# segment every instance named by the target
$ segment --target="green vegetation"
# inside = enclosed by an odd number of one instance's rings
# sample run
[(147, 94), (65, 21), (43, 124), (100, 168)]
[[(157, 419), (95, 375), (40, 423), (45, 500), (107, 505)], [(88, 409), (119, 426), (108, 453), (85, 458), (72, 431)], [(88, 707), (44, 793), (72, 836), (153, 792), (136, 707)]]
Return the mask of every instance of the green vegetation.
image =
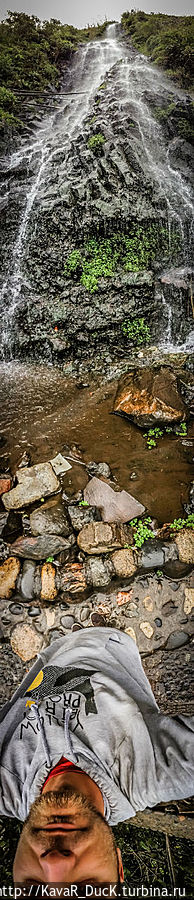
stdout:
[(142, 11), (123, 12), (121, 23), (126, 31), (131, 37), (133, 45), (141, 52), (149, 56), (154, 63), (163, 67), (179, 83), (184, 87), (192, 89), (193, 81), (194, 34), (194, 17), (190, 16), (176, 16), (152, 13), (148, 14)]
[(190, 514), (186, 519), (182, 518), (176, 519), (175, 518), (173, 523), (171, 523), (170, 528), (174, 531), (179, 531), (184, 528), (191, 529), (189, 528), (194, 529), (194, 514)]
[(128, 338), (129, 341), (137, 347), (148, 343), (150, 339), (151, 335), (150, 334), (150, 330), (149, 326), (145, 324), (145, 318), (136, 318), (134, 319), (129, 319), (124, 322), (121, 327), (124, 335)]
[(175, 433), (178, 435), (183, 436), (187, 435), (187, 426), (185, 422), (181, 422), (175, 429)]
[(99, 36), (105, 29), (107, 22), (80, 30), (70, 25), (63, 25), (56, 19), (42, 22), (35, 16), (29, 16), (24, 13), (9, 12), (6, 20), (0, 23), (0, 75), (2, 84), (0, 98), (0, 124), (2, 128), (6, 124), (15, 126), (22, 125), (23, 105), (26, 101), (25, 92), (33, 95), (37, 92), (44, 92), (52, 86), (58, 87), (65, 63), (76, 50), (80, 42), (85, 42)]
[(149, 449), (151, 449), (157, 446), (157, 440), (162, 437), (166, 434), (172, 433), (179, 436), (183, 436), (187, 435), (187, 426), (184, 421), (174, 428), (173, 426), (167, 426), (159, 427), (155, 426), (148, 429), (143, 435), (146, 439), (147, 445)]
[(141, 548), (145, 541), (150, 539), (154, 539), (154, 534), (150, 527), (151, 519), (152, 518), (148, 517), (143, 520), (136, 518), (130, 521), (130, 526), (134, 527), (134, 543), (136, 548)]
[(153, 449), (152, 448), (157, 446), (157, 439), (162, 436), (163, 436), (164, 432), (164, 430), (162, 430), (158, 427), (152, 427), (154, 428), (149, 428), (147, 432), (142, 435), (146, 438), (147, 445), (149, 449)]
[[(139, 225), (133, 224), (127, 235), (117, 232), (113, 232), (110, 238), (99, 239), (93, 238), (81, 249), (75, 248), (68, 257), (65, 264), (64, 273), (66, 277), (75, 277), (91, 294), (98, 290), (98, 282), (100, 277), (114, 277), (115, 272), (135, 272), (151, 268), (153, 262), (157, 257), (167, 260), (169, 255), (168, 236), (168, 229), (158, 223)], [(176, 260), (180, 247), (176, 229), (172, 235), (171, 248), (171, 260)], [(142, 334), (144, 340), (148, 335), (147, 328), (142, 319)], [(137, 330), (140, 336), (141, 330), (141, 325)], [(124, 322), (124, 326), (129, 327)]]
[(99, 153), (99, 150), (100, 152), (105, 141), (104, 135), (99, 132), (99, 133), (96, 134), (91, 136), (88, 141), (88, 148), (94, 152), (95, 153)]
[(80, 506), (78, 507), (88, 507), (88, 505), (89, 505), (87, 501), (83, 500), (81, 500), (78, 505)]

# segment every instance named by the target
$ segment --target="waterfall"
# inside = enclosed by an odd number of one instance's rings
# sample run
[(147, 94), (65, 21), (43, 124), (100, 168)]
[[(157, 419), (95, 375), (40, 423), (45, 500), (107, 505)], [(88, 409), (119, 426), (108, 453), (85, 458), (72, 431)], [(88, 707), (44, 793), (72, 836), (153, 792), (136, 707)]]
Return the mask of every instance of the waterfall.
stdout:
[[(156, 202), (166, 209), (169, 232), (169, 245), (173, 228), (177, 228), (185, 249), (185, 266), (191, 265), (191, 237), (194, 208), (191, 187), (185, 175), (173, 165), (173, 141), (164, 139), (163, 129), (151, 109), (150, 98), (163, 94), (164, 98), (171, 92), (181, 98), (184, 93), (174, 88), (161, 71), (154, 68), (143, 56), (132, 49), (127, 47), (118, 24), (109, 25), (101, 38), (81, 46), (75, 55), (64, 78), (64, 84), (58, 96), (52, 93), (50, 100), (51, 111), (42, 116), (30, 138), (21, 140), (21, 146), (2, 162), (2, 185), (1, 206), (6, 209), (7, 223), (9, 223), (9, 207), (14, 198), (13, 226), (6, 235), (3, 276), (1, 292), (1, 317), (3, 325), (1, 343), (2, 356), (10, 356), (11, 335), (16, 313), (22, 301), (30, 295), (31, 281), (25, 270), (25, 262), (30, 228), (34, 228), (36, 235), (36, 220), (41, 207), (52, 211), (59, 199), (65, 197), (66, 184), (72, 183), (72, 190), (76, 187), (74, 173), (71, 174), (71, 158), (80, 134), (84, 133), (85, 123), (93, 110), (96, 93), (106, 77), (106, 103), (114, 99), (123, 128), (127, 117), (131, 116), (131, 125), (135, 121), (134, 134), (132, 128), (128, 137), (137, 169), (142, 171), (145, 181), (155, 193)], [(168, 347), (171, 342), (171, 325), (172, 313), (169, 309), (166, 336)], [(126, 195), (126, 207), (129, 202)], [(167, 302), (163, 299), (163, 307)]]

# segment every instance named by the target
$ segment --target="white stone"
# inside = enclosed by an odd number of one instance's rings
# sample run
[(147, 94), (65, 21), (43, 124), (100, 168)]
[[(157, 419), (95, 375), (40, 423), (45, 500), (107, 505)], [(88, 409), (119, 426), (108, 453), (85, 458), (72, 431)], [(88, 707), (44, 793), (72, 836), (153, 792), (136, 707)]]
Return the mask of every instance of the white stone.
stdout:
[(142, 621), (144, 622), (141, 622), (140, 627), (141, 630), (148, 639), (152, 639), (151, 638), (153, 634), (153, 629), (150, 623), (146, 621)]
[(62, 454), (58, 453), (55, 458), (51, 459), (50, 462), (54, 471), (56, 475), (60, 475), (65, 474), (65, 472), (72, 468), (72, 467), (65, 457)]
[(186, 615), (189, 615), (190, 614), (194, 606), (194, 588), (185, 588), (185, 592), (184, 611)]

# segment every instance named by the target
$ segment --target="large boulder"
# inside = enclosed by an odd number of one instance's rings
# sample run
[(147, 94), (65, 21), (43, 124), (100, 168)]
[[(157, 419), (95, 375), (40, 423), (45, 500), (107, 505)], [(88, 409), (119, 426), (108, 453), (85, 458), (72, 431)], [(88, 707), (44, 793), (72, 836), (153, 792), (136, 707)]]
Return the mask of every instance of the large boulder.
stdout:
[(84, 491), (84, 499), (92, 506), (97, 507), (100, 511), (101, 516), (104, 522), (109, 523), (125, 523), (136, 517), (142, 515), (145, 511), (145, 507), (125, 490), (121, 491), (115, 491), (106, 483), (95, 477), (93, 477), (88, 484)]
[(109, 553), (115, 550), (119, 550), (127, 544), (129, 543), (129, 537), (130, 529), (123, 525), (119, 526), (115, 524), (110, 525), (99, 522), (101, 523), (92, 523), (85, 526), (78, 535), (77, 542), (81, 550), (85, 553), (91, 555), (99, 555)]
[(48, 496), (57, 492), (59, 488), (59, 482), (54, 472), (50, 463), (41, 463), (28, 468), (18, 469), (16, 473), (18, 483), (16, 487), (2, 496), (2, 498), (4, 505), (7, 510), (21, 508), (39, 500), (43, 497)]
[(171, 369), (164, 366), (156, 369), (144, 368), (130, 372), (122, 378), (119, 384), (114, 407), (114, 413), (124, 416), (134, 421), (141, 427), (145, 427), (159, 424), (175, 424), (186, 418), (186, 410), (178, 389), (176, 376)]

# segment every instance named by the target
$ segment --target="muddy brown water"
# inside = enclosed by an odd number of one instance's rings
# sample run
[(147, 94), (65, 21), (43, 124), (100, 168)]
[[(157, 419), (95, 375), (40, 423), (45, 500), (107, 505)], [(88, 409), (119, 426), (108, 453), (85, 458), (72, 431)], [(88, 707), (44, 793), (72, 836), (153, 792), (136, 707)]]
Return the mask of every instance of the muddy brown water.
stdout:
[[(14, 473), (25, 449), (30, 452), (32, 464), (47, 460), (63, 450), (65, 444), (71, 447), (78, 446), (82, 452), (82, 459), (87, 463), (92, 460), (108, 462), (120, 485), (143, 503), (150, 513), (161, 522), (170, 521), (183, 514), (182, 503), (188, 500), (188, 490), (193, 474), (193, 444), (185, 446), (180, 437), (164, 436), (158, 443), (157, 449), (149, 450), (142, 432), (124, 419), (111, 414), (117, 385), (115, 381), (100, 385), (90, 379), (89, 387), (82, 389), (78, 389), (76, 378), (68, 378), (56, 368), (37, 365), (25, 365), (11, 363), (0, 368), (0, 380), (1, 436), (0, 459), (0, 469), (4, 467), (7, 461)], [(71, 469), (64, 477), (64, 488), (70, 495), (85, 486), (87, 480), (84, 467), (74, 464)], [(194, 436), (189, 425), (187, 439), (190, 443)], [(131, 477), (135, 473), (135, 480)]]

